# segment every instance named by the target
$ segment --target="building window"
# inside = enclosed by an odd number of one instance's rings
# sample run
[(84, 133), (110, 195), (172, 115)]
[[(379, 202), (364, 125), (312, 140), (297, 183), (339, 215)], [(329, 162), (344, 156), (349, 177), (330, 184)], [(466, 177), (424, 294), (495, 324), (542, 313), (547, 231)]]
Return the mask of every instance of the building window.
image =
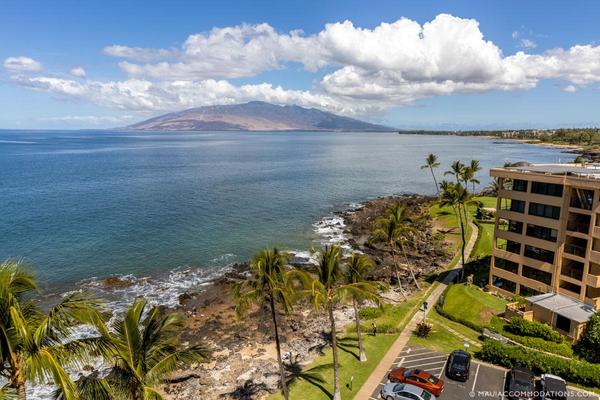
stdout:
[(516, 191), (525, 192), (527, 191), (528, 181), (524, 180), (514, 179), (512, 185), (512, 190)]
[(569, 282), (563, 281), (561, 280), (559, 287), (561, 288), (579, 295), (581, 291), (581, 286)]
[(533, 289), (521, 284), (520, 287), (520, 296), (524, 297), (528, 297), (537, 295), (541, 294), (541, 292), (537, 290)]
[(560, 217), (560, 207), (542, 204), (536, 203), (529, 203), (529, 214), (531, 215), (543, 217), (558, 220)]
[(581, 281), (583, 277), (584, 264), (580, 262), (572, 260), (568, 260), (563, 258), (563, 262), (561, 270), (561, 275), (565, 276)]
[(523, 229), (523, 223), (519, 221), (509, 220), (508, 227), (508, 231), (511, 232), (519, 234), (521, 234)]
[(552, 263), (554, 262), (554, 252), (552, 251), (543, 249), (529, 245), (525, 245), (525, 249), (524, 254), (527, 257), (545, 262)]
[(514, 198), (511, 202), (509, 210), (514, 212), (523, 213), (524, 213), (525, 209), (525, 202), (520, 200), (514, 200)]
[(524, 265), (522, 271), (522, 276), (545, 284), (550, 285), (552, 281), (552, 274), (533, 268)]
[(573, 188), (571, 191), (571, 195), (570, 206), (573, 207), (587, 210), (591, 210), (592, 208), (594, 193), (592, 190), (587, 190), (583, 189)]
[(532, 182), (532, 186), (531, 191), (533, 193), (545, 195), (558, 197), (562, 197), (563, 191), (563, 186), (558, 184), (545, 183), (541, 182)]
[(556, 242), (557, 240), (558, 230), (549, 228), (531, 224), (527, 224), (527, 230), (526, 232), (527, 236), (549, 241)]
[(570, 333), (571, 324), (571, 320), (561, 315), (556, 314), (556, 322), (555, 327), (560, 330), (564, 332)]
[(516, 292), (516, 283), (496, 276), (492, 276), (492, 285), (498, 288), (514, 293)]
[(494, 266), (500, 269), (502, 269), (515, 274), (518, 274), (518, 269), (519, 265), (517, 263), (501, 258), (496, 257), (494, 260)]

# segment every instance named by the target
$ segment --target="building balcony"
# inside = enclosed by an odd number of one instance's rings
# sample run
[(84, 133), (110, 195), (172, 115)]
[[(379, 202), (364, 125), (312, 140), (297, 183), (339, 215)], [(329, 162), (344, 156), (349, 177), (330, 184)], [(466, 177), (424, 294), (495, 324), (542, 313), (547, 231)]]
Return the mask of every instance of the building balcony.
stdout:
[[(586, 247), (570, 243), (564, 245), (564, 252), (570, 254), (583, 258), (585, 258), (586, 252)], [(600, 257), (600, 251), (599, 253), (598, 251), (599, 255)]]
[(596, 275), (588, 274), (586, 280), (586, 284), (591, 287), (596, 288), (600, 288), (600, 276)]

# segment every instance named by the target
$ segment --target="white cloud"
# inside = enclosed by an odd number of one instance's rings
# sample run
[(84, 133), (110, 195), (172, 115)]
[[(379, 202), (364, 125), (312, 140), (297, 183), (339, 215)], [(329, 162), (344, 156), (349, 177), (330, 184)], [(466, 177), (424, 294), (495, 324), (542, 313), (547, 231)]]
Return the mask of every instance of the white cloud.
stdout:
[(513, 39), (517, 39), (519, 36), (519, 32), (517, 31), (513, 31), (511, 35), (511, 36)]
[(84, 68), (80, 66), (79, 66), (72, 68), (70, 72), (73, 75), (77, 77), (83, 78), (86, 76), (86, 72)]
[(578, 90), (576, 86), (572, 85), (569, 85), (565, 87), (564, 86), (563, 91), (570, 93), (573, 93), (577, 91)]
[(274, 86), (268, 83), (236, 86), (224, 80), (184, 81), (153, 82), (142, 79), (129, 79), (125, 81), (102, 82), (89, 80), (82, 82), (51, 77), (35, 77), (15, 76), (14, 80), (21, 85), (58, 95), (85, 99), (102, 106), (124, 110), (153, 112), (179, 110), (193, 107), (217, 104), (233, 104), (256, 100), (260, 100), (278, 104), (295, 104), (308, 107), (316, 107), (346, 114), (373, 109), (372, 105), (346, 104), (327, 95), (297, 90), (286, 90), (279, 86)]
[(145, 62), (170, 58), (177, 55), (177, 52), (173, 50), (144, 48), (136, 47), (130, 47), (118, 45), (112, 45), (104, 48), (103, 53), (110, 56), (135, 60)]
[[(158, 112), (205, 105), (234, 103), (257, 100), (317, 107), (348, 114), (359, 113), (409, 104), (426, 97), (497, 90), (525, 90), (535, 88), (541, 79), (559, 79), (571, 86), (581, 87), (600, 81), (600, 46), (577, 45), (567, 49), (553, 49), (536, 55), (521, 51), (507, 56), (481, 32), (478, 21), (442, 14), (430, 21), (422, 24), (404, 17), (392, 23), (383, 23), (371, 29), (358, 27), (349, 21), (328, 24), (319, 32), (308, 36), (298, 30), (282, 33), (267, 24), (215, 28), (208, 32), (189, 36), (180, 49), (143, 48), (114, 45), (104, 49), (105, 54), (128, 59), (118, 64), (131, 77), (121, 81), (77, 81), (47, 76), (15, 76), (16, 83), (63, 96), (74, 96), (105, 106), (121, 109)], [(287, 67), (290, 62), (302, 64), (307, 71), (316, 71), (328, 66), (328, 73), (310, 90), (290, 90), (267, 83), (236, 86), (226, 79), (255, 76), (265, 71)], [(512, 36), (519, 38), (520, 34), (515, 31)]]
[(522, 39), (521, 40), (521, 46), (524, 48), (528, 49), (532, 49), (537, 47), (537, 44), (533, 41), (529, 39), (525, 38), (524, 38)]
[(38, 72), (43, 69), (42, 65), (37, 61), (29, 57), (20, 56), (18, 57), (9, 57), (5, 59), (4, 64), (4, 68), (12, 72)]

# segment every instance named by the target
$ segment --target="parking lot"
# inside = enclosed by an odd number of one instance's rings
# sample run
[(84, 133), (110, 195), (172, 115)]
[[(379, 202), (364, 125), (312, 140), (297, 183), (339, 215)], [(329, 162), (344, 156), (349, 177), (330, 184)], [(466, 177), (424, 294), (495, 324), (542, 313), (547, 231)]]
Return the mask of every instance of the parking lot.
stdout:
[[(488, 399), (505, 399), (504, 390), (506, 370), (498, 367), (488, 365), (473, 361), (471, 365), (469, 381), (463, 383), (448, 379), (445, 375), (445, 370), (447, 355), (442, 353), (416, 346), (409, 345), (402, 350), (394, 362), (394, 367), (419, 368), (444, 380), (445, 384), (444, 391), (440, 398), (449, 400)], [(573, 392), (568, 399), (583, 399), (600, 400), (598, 396), (580, 392)], [(371, 396), (369, 400), (380, 400), (379, 392), (387, 380), (387, 378)]]

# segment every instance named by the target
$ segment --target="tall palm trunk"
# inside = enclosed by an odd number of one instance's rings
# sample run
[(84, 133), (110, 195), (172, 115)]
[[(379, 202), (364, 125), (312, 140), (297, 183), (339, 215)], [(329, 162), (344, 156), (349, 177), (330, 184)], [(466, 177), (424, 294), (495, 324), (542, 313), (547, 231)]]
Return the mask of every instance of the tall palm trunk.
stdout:
[(282, 388), (282, 392), (285, 400), (288, 400), (289, 394), (285, 378), (285, 373), (281, 353), (280, 339), (279, 336), (277, 320), (276, 316), (274, 299), (269, 295), (270, 301), (271, 314), (274, 327), (275, 339), (276, 344), (277, 358), (279, 366), (280, 373), (280, 377)]
[(400, 248), (402, 252), (405, 259), (405, 261), (408, 267), (411, 274), (411, 276), (418, 290), (420, 290), (421, 289), (419, 284), (415, 276), (414, 271), (412, 267), (409, 262), (407, 255), (405, 251), (404, 246), (400, 240)]
[(353, 299), (353, 304), (355, 315), (355, 321), (356, 327), (357, 339), (359, 350), (359, 359), (362, 363), (367, 361), (367, 357), (363, 347), (361, 331), (360, 322), (358, 303), (356, 299)]
[(335, 324), (335, 320), (333, 312), (333, 302), (330, 301), (328, 305), (329, 311), (328, 309), (331, 328), (332, 351), (333, 353), (333, 363), (334, 377), (333, 400), (341, 400), (341, 396), (339, 378), (338, 352), (337, 345), (336, 329)]
[(26, 382), (24, 374), (25, 373), (22, 359), (16, 354), (14, 352), (10, 362), (11, 366), (12, 372), (11, 376), (9, 380), (10, 386), (14, 387), (17, 393), (18, 400), (26, 400), (26, 387), (25, 382)]
[(398, 270), (398, 267), (396, 258), (395, 245), (392, 243), (390, 246), (392, 258), (393, 260), (394, 270), (396, 277), (399, 289), (405, 300), (407, 300), (407, 297), (403, 289)]
[[(464, 276), (465, 260), (465, 250), (466, 246), (465, 233), (465, 229), (462, 218), (460, 217), (459, 217), (461, 233), (462, 241), (461, 246), (462, 264), (462, 268), (460, 274), (460, 279), (462, 280)], [(458, 212), (460, 212), (460, 206), (457, 207), (459, 208)]]
[(429, 167), (433, 178), (436, 189), (436, 193), (439, 193), (439, 186), (437, 180), (435, 176), (434, 171), (431, 165)]

